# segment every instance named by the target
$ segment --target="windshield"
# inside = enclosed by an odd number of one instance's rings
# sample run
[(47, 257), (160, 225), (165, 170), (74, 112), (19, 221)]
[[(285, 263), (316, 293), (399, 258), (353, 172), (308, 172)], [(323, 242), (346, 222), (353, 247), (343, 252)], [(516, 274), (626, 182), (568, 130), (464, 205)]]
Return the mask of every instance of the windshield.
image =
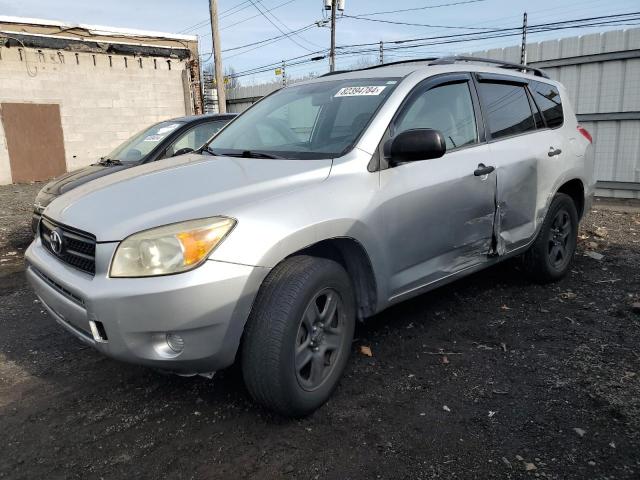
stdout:
[(123, 162), (139, 162), (155, 148), (165, 137), (184, 124), (184, 122), (174, 121), (166, 121), (154, 125), (138, 133), (123, 143), (103, 159), (108, 160), (115, 160)]
[(241, 115), (218, 134), (207, 146), (209, 152), (219, 155), (249, 156), (265, 158), (318, 159), (340, 156), (353, 146), (377, 110), (389, 96), (400, 80), (396, 78), (354, 79), (332, 80), (288, 87), (269, 96)]

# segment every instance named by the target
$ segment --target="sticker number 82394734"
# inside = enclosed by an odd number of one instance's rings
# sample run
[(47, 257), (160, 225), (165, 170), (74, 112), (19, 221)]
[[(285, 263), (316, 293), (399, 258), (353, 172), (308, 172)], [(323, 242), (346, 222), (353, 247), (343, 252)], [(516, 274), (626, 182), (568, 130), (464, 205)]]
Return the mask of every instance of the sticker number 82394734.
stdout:
[(387, 86), (355, 86), (353, 87), (344, 87), (339, 90), (335, 95), (335, 97), (360, 96), (375, 96), (380, 94)]

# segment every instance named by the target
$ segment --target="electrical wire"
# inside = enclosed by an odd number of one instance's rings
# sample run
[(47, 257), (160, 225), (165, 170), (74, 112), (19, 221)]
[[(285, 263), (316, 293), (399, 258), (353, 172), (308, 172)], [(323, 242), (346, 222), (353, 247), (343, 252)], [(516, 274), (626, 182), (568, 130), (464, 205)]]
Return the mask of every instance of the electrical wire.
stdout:
[(261, 10), (257, 3), (253, 0), (249, 0), (258, 12), (272, 25), (279, 31), (295, 44), (301, 48), (310, 52), (311, 50), (304, 46), (294, 39), (293, 39), (291, 35), (282, 30), (277, 24), (273, 22), (266, 13)]
[(28, 76), (33, 78), (37, 76), (38, 70), (38, 66), (33, 66), (34, 70), (32, 73), (27, 54), (27, 49), (23, 41), (19, 38), (8, 35), (1, 33), (0, 38), (5, 37), (3, 38), (11, 39), (19, 43), (22, 47), (22, 52), (24, 53), (25, 65)]
[(416, 26), (432, 28), (453, 29), (459, 29), (482, 30), (491, 30), (492, 27), (469, 27), (459, 26), (424, 24), (404, 22), (377, 19), (367, 18), (363, 16), (359, 16), (349, 15), (344, 14), (339, 18), (344, 18), (358, 20), (391, 24), (409, 26)]
[(388, 11), (382, 11), (367, 13), (356, 14), (355, 17), (362, 17), (379, 15), (386, 14), (391, 14), (430, 9), (451, 6), (483, 2), (488, 0), (464, 0), (466, 1), (461, 1), (442, 4), (411, 8)]
[[(222, 19), (232, 15), (234, 15), (241, 11), (252, 7), (249, 0), (245, 0), (235, 6), (223, 11), (219, 12), (219, 19)], [(179, 33), (185, 33), (189, 31), (194, 29), (198, 29), (208, 25), (210, 23), (210, 19), (206, 19), (195, 24), (180, 31)], [(244, 7), (240, 8), (242, 5), (246, 5)]]
[[(266, 43), (270, 44), (288, 37), (285, 35), (279, 35), (265, 39), (247, 44), (239, 46), (223, 49), (222, 52), (228, 52), (242, 49), (248, 47), (259, 45)], [(318, 26), (314, 22), (313, 24), (307, 25), (296, 30), (291, 31), (290, 33), (297, 33), (305, 31)]]
[[(428, 46), (443, 45), (514, 36), (521, 34), (521, 27), (511, 29), (498, 29), (488, 32), (477, 32), (452, 35), (425, 37), (392, 41), (385, 41), (385, 45), (393, 45), (384, 49), (386, 54), (395, 55), (391, 52), (407, 50)], [(632, 12), (623, 14), (600, 16), (534, 25), (529, 27), (528, 33), (534, 34), (567, 29), (600, 27), (604, 26), (632, 24), (640, 20), (640, 12)], [(366, 47), (379, 46), (379, 42), (358, 44), (336, 46), (336, 55), (344, 58), (366, 54), (375, 54), (378, 48), (368, 48)], [(309, 64), (327, 57), (327, 49), (320, 51), (284, 60), (289, 66)], [(242, 77), (267, 72), (280, 65), (280, 61), (235, 73), (233, 77)]]
[[(300, 35), (296, 32), (292, 31), (292, 29), (287, 26), (281, 19), (277, 17), (274, 13), (267, 10), (266, 12), (286, 30), (288, 31), (288, 33), (294, 34), (301, 40), (307, 44), (312, 46), (312, 48), (322, 48), (321, 46), (313, 43), (308, 40)], [(257, 4), (258, 3), (264, 7), (263, 0), (257, 0)]]
[[(234, 23), (222, 26), (220, 29), (221, 31), (243, 23), (261, 16), (261, 14), (257, 14), (242, 19)], [(210, 19), (206, 19), (196, 24), (190, 29), (194, 32), (201, 29), (210, 27)], [(297, 1), (298, 0), (288, 0), (268, 9), (268, 12), (271, 12), (282, 7)], [(254, 6), (250, 4), (246, 8)], [(250, 3), (251, 0), (246, 1)], [(226, 17), (231, 15), (227, 15)]]

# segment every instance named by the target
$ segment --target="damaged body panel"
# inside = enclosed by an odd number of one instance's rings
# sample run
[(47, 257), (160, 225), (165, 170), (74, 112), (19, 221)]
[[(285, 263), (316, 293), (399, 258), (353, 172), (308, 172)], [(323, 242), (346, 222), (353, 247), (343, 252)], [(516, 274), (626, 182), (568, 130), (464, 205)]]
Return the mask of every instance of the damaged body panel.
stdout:
[(495, 172), (482, 179), (466, 173), (477, 168), (477, 154), (485, 158), (490, 154), (486, 145), (454, 152), (448, 156), (427, 162), (416, 162), (401, 168), (391, 168), (381, 172), (381, 191), (387, 199), (381, 203), (378, 216), (382, 229), (381, 233), (385, 244), (395, 246), (390, 253), (390, 292), (392, 296), (410, 288), (439, 280), (457, 271), (485, 261), (491, 247), (494, 217)]
[(491, 155), (496, 164), (496, 209), (494, 229), (495, 245), (495, 253), (502, 255), (520, 247), (528, 242), (536, 232), (538, 188), (538, 158), (532, 151), (529, 145), (523, 145), (520, 139), (516, 138), (490, 145)]

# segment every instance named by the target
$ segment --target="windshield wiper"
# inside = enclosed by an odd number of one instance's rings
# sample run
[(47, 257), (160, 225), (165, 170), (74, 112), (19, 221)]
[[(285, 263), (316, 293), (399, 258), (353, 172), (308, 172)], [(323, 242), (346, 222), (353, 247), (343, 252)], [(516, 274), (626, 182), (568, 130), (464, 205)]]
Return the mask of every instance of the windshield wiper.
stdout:
[(245, 158), (252, 158), (275, 159), (279, 159), (283, 157), (281, 157), (261, 152), (248, 150), (245, 150), (240, 153), (229, 153), (224, 155), (227, 156)]
[(122, 162), (119, 160), (102, 157), (101, 156), (100, 162), (97, 163), (97, 165), (105, 166), (116, 165), (122, 165)]
[(219, 154), (217, 153), (208, 146), (203, 146), (199, 153), (201, 153), (204, 151), (211, 155), (215, 156), (219, 156)]

